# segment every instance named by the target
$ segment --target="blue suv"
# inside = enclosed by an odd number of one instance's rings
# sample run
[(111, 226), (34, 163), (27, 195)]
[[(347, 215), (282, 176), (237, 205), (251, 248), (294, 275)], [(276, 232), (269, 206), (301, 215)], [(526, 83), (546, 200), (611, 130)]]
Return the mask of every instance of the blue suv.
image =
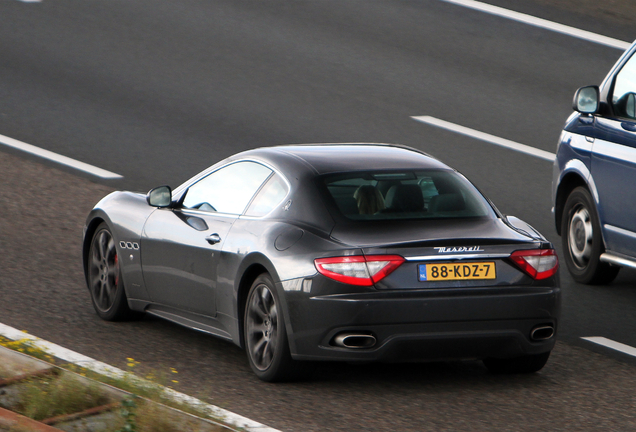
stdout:
[(614, 279), (622, 266), (636, 267), (636, 41), (620, 58), (600, 86), (581, 87), (575, 94), (573, 102), (574, 112), (567, 121), (559, 141), (554, 167), (552, 194), (557, 232), (561, 235), (564, 252), (564, 259), (570, 272), (577, 282), (592, 284), (609, 283)]

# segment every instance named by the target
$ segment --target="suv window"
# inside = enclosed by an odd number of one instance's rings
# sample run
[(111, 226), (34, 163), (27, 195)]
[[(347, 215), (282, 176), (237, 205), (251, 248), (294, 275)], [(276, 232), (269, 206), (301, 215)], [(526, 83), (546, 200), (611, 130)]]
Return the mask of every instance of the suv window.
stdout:
[(341, 214), (349, 219), (358, 220), (422, 219), (443, 219), (494, 216), (493, 210), (483, 196), (464, 178), (453, 171), (439, 170), (382, 172), (368, 171), (325, 176), (323, 182)]
[(183, 203), (184, 208), (223, 213), (236, 214), (241, 214), (255, 194), (268, 177), (272, 174), (272, 170), (260, 164), (253, 162), (238, 162), (215, 171), (188, 188)]
[(636, 56), (632, 56), (621, 69), (616, 76), (614, 84), (614, 88), (612, 98), (612, 105), (616, 115), (632, 119), (636, 119), (635, 105), (636, 91)]

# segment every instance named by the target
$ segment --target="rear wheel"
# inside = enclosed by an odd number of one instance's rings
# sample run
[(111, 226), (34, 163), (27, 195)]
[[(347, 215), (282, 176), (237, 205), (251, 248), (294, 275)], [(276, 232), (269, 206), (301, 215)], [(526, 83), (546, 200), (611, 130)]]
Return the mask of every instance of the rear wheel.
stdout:
[(565, 259), (568, 269), (576, 281), (587, 284), (600, 284), (609, 283), (614, 280), (621, 268), (600, 261), (600, 256), (604, 251), (601, 229), (592, 197), (587, 189), (583, 187), (577, 187), (568, 196), (563, 212), (561, 232)]
[(98, 315), (103, 319), (109, 321), (116, 321), (131, 318), (132, 312), (128, 306), (122, 278), (119, 258), (116, 248), (116, 243), (111, 232), (106, 224), (102, 223), (96, 230), (91, 243), (88, 260), (88, 285), (93, 305)]
[(504, 374), (510, 374), (533, 373), (538, 371), (544, 367), (550, 355), (550, 351), (545, 353), (533, 355), (527, 355), (510, 359), (504, 359), (488, 358), (483, 360), (484, 364), (490, 372)]
[(291, 357), (283, 315), (273, 282), (269, 275), (263, 273), (254, 281), (248, 295), (245, 310), (244, 322), (246, 351), (251, 368), (261, 380), (271, 382), (284, 381), (297, 377), (299, 370), (298, 364)]

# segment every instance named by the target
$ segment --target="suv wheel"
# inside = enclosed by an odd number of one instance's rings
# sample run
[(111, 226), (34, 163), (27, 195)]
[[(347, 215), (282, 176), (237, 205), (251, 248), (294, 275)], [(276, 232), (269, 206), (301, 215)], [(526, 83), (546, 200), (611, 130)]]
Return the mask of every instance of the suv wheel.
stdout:
[(621, 268), (600, 261), (600, 256), (604, 250), (600, 224), (598, 218), (592, 197), (587, 189), (583, 187), (576, 187), (568, 197), (563, 211), (561, 233), (565, 259), (569, 271), (577, 282), (588, 284), (604, 284), (613, 281)]

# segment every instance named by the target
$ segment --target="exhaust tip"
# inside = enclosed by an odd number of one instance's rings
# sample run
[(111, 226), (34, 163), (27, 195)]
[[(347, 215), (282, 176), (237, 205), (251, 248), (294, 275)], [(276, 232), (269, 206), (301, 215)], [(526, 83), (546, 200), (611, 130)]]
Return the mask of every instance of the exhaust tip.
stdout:
[(373, 335), (369, 334), (349, 333), (342, 333), (333, 338), (333, 344), (340, 347), (355, 349), (368, 348), (373, 347), (376, 343), (376, 339)]
[(533, 340), (538, 341), (550, 339), (554, 334), (554, 329), (552, 325), (541, 325), (532, 329), (529, 337)]

